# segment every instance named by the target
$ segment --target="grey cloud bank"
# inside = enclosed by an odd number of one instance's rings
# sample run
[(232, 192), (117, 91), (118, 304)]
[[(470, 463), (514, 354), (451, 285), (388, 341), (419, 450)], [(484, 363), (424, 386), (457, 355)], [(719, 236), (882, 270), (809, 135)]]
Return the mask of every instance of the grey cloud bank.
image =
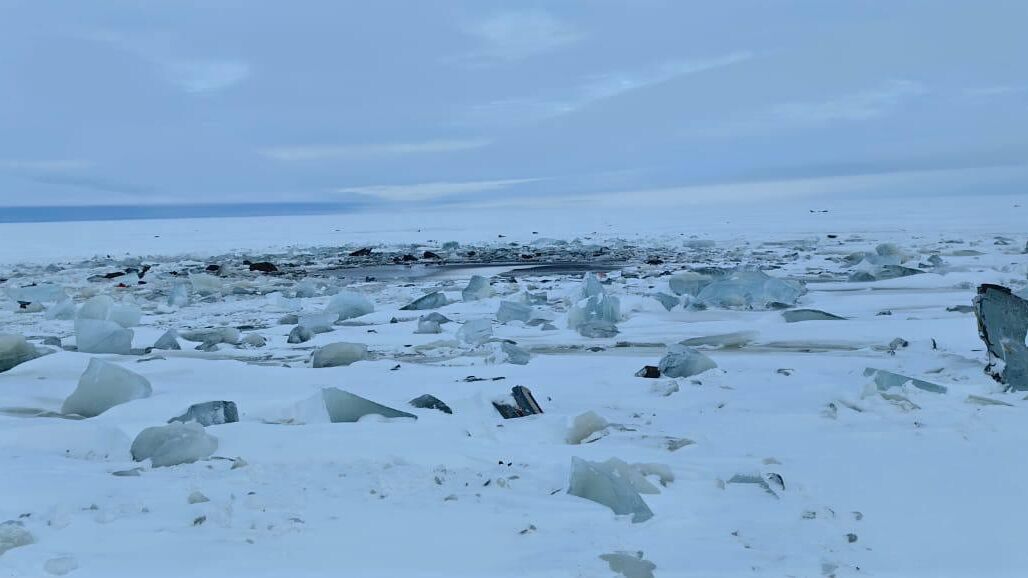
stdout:
[(689, 3), (667, 0), (572, 2), (335, 2), (316, 0), (286, 5), (237, 1), (141, 3), (103, 0), (86, 3), (5, 2), (0, 36), (0, 206), (279, 203), (417, 203), (490, 206), (522, 201), (549, 204), (620, 192), (625, 201), (690, 202), (720, 187), (766, 195), (945, 194), (952, 192), (1026, 192), (1028, 148), (1028, 41), (1020, 28), (1028, 19), (1028, 3), (1016, 1), (750, 2)]

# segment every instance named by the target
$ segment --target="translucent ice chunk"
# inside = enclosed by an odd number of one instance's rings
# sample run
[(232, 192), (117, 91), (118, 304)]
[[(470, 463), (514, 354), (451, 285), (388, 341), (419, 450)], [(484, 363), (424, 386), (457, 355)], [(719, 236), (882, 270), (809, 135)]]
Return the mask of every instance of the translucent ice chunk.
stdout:
[(322, 394), (330, 421), (334, 423), (355, 422), (366, 415), (376, 414), (388, 418), (395, 418), (399, 417), (417, 419), (417, 416), (382, 405), (338, 388), (322, 388)]
[(6, 371), (20, 364), (40, 356), (39, 352), (33, 345), (29, 344), (23, 336), (11, 334), (0, 334), (0, 372)]
[(533, 309), (528, 305), (511, 301), (501, 301), (496, 316), (497, 323), (506, 323), (512, 321), (517, 321), (526, 322), (532, 317)]
[(466, 322), (458, 329), (456, 336), (459, 341), (466, 344), (476, 346), (485, 343), (491, 339), (493, 334), (491, 321), (488, 319), (474, 319)]
[(126, 355), (131, 353), (131, 345), (134, 333), (131, 329), (127, 329), (112, 321), (89, 319), (79, 319), (75, 321), (76, 339), (76, 345), (79, 351), (85, 353), (109, 353)]
[(40, 284), (24, 287), (9, 287), (4, 289), (5, 294), (13, 301), (18, 301), (34, 303), (58, 302), (68, 298), (64, 288), (60, 286), (51, 284)]
[(633, 523), (643, 522), (651, 518), (653, 514), (629, 480), (616, 470), (604, 463), (590, 462), (573, 456), (569, 485), (568, 494), (587, 499), (609, 507), (617, 515), (631, 514)]
[(177, 332), (173, 329), (168, 329), (154, 344), (152, 349), (165, 350), (180, 350), (181, 347), (177, 340), (178, 336)]
[(106, 295), (99, 295), (88, 300), (79, 307), (77, 319), (87, 319), (112, 321), (126, 328), (133, 327), (139, 325), (142, 313), (139, 307), (131, 303), (117, 303), (110, 297)]
[(592, 435), (605, 429), (609, 424), (606, 419), (592, 411), (588, 411), (574, 418), (573, 422), (566, 435), (566, 441), (568, 444), (577, 445)]
[(368, 349), (366, 345), (357, 343), (338, 342), (329, 344), (315, 351), (312, 356), (311, 361), (312, 368), (323, 368), (341, 366), (347, 366), (357, 361), (367, 359), (368, 355)]
[(307, 314), (303, 314), (298, 317), (298, 325), (304, 326), (314, 333), (323, 333), (333, 331), (333, 325), (339, 317), (335, 312), (325, 312), (327, 313)]
[(297, 325), (289, 332), (287, 339), (287, 343), (292, 344), (297, 344), (304, 343), (311, 340), (314, 336), (313, 332), (303, 325)]
[(660, 302), (663, 307), (669, 312), (681, 303), (681, 299), (677, 297), (660, 292), (658, 292), (652, 296)]
[(713, 280), (711, 277), (693, 272), (685, 272), (673, 276), (669, 278), (669, 286), (672, 292), (679, 296), (686, 295), (697, 296), (703, 288), (710, 284)]
[(462, 291), (462, 298), (464, 302), (486, 299), (492, 296), (494, 292), (487, 279), (482, 276), (476, 275), (471, 277), (467, 286)]
[(342, 291), (332, 297), (325, 309), (325, 313), (336, 314), (337, 320), (341, 321), (358, 317), (365, 315), (374, 311), (374, 306), (372, 302), (362, 295), (351, 291)]
[(517, 365), (524, 365), (528, 364), (531, 358), (531, 354), (525, 350), (512, 343), (504, 341), (498, 344), (493, 344), (493, 352), (487, 357), (487, 362), (494, 363), (509, 363)]
[(65, 299), (56, 303), (47, 309), (45, 315), (47, 319), (69, 320), (74, 319), (76, 312), (76, 307), (71, 299)]
[(620, 309), (620, 302), (617, 297), (602, 293), (590, 297), (580, 302), (569, 310), (568, 317), (568, 328), (577, 330), (582, 325), (591, 321), (603, 321), (614, 325), (621, 320)]
[(75, 414), (87, 417), (95, 417), (115, 406), (137, 399), (149, 397), (153, 391), (149, 381), (144, 377), (120, 366), (97, 358), (92, 358), (84, 373), (80, 376), (77, 387), (63, 403), (61, 412), (67, 414)]
[(411, 303), (401, 308), (401, 310), (424, 310), (435, 309), (446, 305), (450, 302), (443, 293), (436, 291), (425, 295), (417, 299)]
[(223, 280), (218, 277), (202, 273), (189, 275), (189, 280), (192, 286), (193, 291), (200, 295), (205, 295), (220, 294), (224, 288)]
[(169, 293), (167, 300), (167, 304), (172, 307), (182, 307), (187, 306), (190, 302), (189, 290), (188, 286), (183, 283), (179, 283), (174, 286)]
[(33, 544), (35, 540), (32, 534), (24, 528), (22, 522), (13, 520), (8, 520), (0, 524), (0, 557), (9, 550), (15, 548)]
[(134, 440), (131, 447), (131, 455), (136, 462), (150, 459), (153, 467), (163, 467), (196, 462), (210, 456), (217, 450), (218, 444), (217, 438), (206, 433), (202, 425), (194, 422), (187, 423), (173, 423), (168, 425), (145, 428)]
[(660, 361), (658, 367), (663, 376), (675, 378), (684, 378), (699, 374), (718, 366), (714, 361), (702, 353), (690, 347), (676, 344), (669, 347), (667, 353)]
[(699, 301), (708, 305), (727, 308), (765, 309), (767, 308), (793, 305), (806, 291), (805, 286), (800, 282), (772, 277), (760, 271), (737, 271), (724, 278), (712, 282), (700, 291), (697, 297)]

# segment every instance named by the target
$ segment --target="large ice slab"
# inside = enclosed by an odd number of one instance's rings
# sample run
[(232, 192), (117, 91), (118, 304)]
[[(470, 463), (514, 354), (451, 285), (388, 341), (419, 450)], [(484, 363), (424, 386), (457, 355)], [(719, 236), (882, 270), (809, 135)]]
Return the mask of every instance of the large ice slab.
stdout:
[(670, 277), (668, 281), (670, 290), (678, 296), (688, 295), (694, 297), (698, 296), (703, 289), (714, 280), (709, 276), (693, 272), (684, 272)]
[(496, 314), (496, 320), (500, 323), (506, 323), (512, 321), (517, 321), (526, 322), (532, 317), (533, 311), (532, 307), (525, 304), (512, 301), (501, 301)]
[(591, 462), (573, 456), (569, 485), (567, 493), (593, 501), (608, 507), (617, 515), (632, 515), (632, 523), (643, 522), (653, 517), (653, 513), (646, 504), (630, 481), (623, 473), (608, 463)]
[(580, 289), (580, 301), (569, 310), (567, 320), (568, 327), (579, 332), (583, 336), (592, 338), (599, 337), (611, 337), (617, 334), (616, 322), (621, 321), (620, 302), (618, 298), (608, 294), (594, 274), (587, 274)]
[(151, 384), (146, 378), (120, 366), (97, 358), (92, 358), (84, 373), (80, 376), (77, 387), (63, 403), (61, 411), (66, 414), (74, 414), (90, 417), (98, 416), (112, 407), (137, 399), (148, 397), (152, 394)]
[(32, 345), (28, 343), (24, 337), (20, 335), (8, 334), (0, 334), (0, 372), (6, 371), (20, 364), (40, 356), (40, 352)]
[(117, 303), (108, 295), (98, 295), (88, 300), (81, 305), (76, 315), (78, 319), (88, 319), (112, 321), (126, 328), (138, 326), (143, 313), (139, 307), (131, 303)]
[(57, 302), (67, 299), (67, 294), (64, 288), (58, 285), (50, 284), (39, 284), (23, 287), (6, 287), (4, 291), (8, 298), (15, 301), (34, 303)]
[(380, 415), (387, 418), (410, 418), (417, 419), (416, 415), (405, 412), (388, 407), (340, 389), (332, 387), (322, 389), (322, 395), (331, 423), (355, 422), (367, 415)]
[(367, 359), (368, 355), (368, 350), (367, 345), (358, 343), (336, 342), (324, 346), (314, 352), (311, 359), (311, 365), (315, 368), (323, 368), (349, 365), (357, 361)]
[(76, 319), (75, 324), (77, 350), (81, 352), (97, 354), (104, 353), (121, 354), (126, 355), (131, 353), (131, 345), (134, 334), (131, 329), (127, 329), (112, 321), (91, 319)]
[(492, 325), (490, 319), (474, 319), (465, 322), (458, 330), (456, 334), (457, 339), (463, 343), (476, 346), (485, 343), (491, 339), (493, 334)]
[(1006, 384), (1008, 389), (1018, 391), (1028, 390), (1028, 348), (1025, 343), (1028, 332), (1028, 301), (1014, 294), (1009, 288), (997, 285), (985, 284), (979, 287), (974, 303), (974, 308), (978, 324), (980, 336), (987, 348), (989, 361), (986, 371), (1000, 382)]
[(210, 456), (217, 450), (218, 444), (217, 438), (207, 433), (200, 424), (193, 422), (187, 423), (173, 423), (168, 425), (145, 428), (135, 439), (130, 449), (132, 457), (136, 462), (150, 459), (153, 467), (164, 467), (195, 462)]
[(682, 378), (694, 376), (717, 367), (716, 363), (706, 355), (690, 347), (679, 344), (669, 346), (667, 354), (660, 360), (658, 367), (661, 374), (667, 377)]
[(761, 309), (792, 306), (806, 291), (804, 284), (798, 281), (780, 279), (772, 277), (761, 271), (736, 271), (723, 278), (711, 282), (698, 293), (697, 300), (709, 306), (728, 308)]

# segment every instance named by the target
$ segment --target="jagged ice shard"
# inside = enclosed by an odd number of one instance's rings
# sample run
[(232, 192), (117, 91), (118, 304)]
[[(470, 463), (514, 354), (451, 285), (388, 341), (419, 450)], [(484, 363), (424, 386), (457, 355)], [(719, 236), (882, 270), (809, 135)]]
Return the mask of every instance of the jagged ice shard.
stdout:
[(87, 417), (95, 417), (115, 406), (137, 399), (149, 397), (153, 391), (149, 381), (144, 377), (120, 366), (97, 358), (93, 358), (79, 379), (77, 387), (62, 405), (61, 412), (65, 414), (75, 414)]
[(332, 387), (322, 389), (322, 395), (329, 418), (332, 423), (338, 423), (355, 422), (366, 415), (376, 414), (388, 418), (410, 418), (417, 419), (416, 415), (405, 412), (388, 407), (340, 389)]
[(983, 284), (978, 289), (978, 294), (974, 302), (974, 310), (978, 322), (979, 334), (987, 348), (989, 361), (986, 371), (1010, 390), (1019, 391), (1028, 390), (1028, 349), (1025, 342), (1028, 331), (1028, 301), (1017, 296), (1009, 288), (997, 285)]
[(112, 321), (92, 319), (79, 319), (75, 320), (76, 344), (78, 351), (85, 353), (92, 353), (97, 354), (104, 353), (121, 354), (126, 355), (131, 353), (131, 345), (134, 334), (131, 329), (127, 329)]
[(618, 515), (632, 514), (632, 523), (643, 522), (653, 517), (653, 513), (643, 500), (629, 479), (621, 472), (607, 463), (590, 462), (573, 456), (568, 494), (591, 500), (608, 507)]

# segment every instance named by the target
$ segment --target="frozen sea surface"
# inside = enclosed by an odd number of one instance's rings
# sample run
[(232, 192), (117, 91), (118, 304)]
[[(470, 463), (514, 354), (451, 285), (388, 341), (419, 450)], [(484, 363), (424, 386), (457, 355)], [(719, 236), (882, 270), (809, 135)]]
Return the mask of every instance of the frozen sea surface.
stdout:
[[(1027, 567), (1024, 447), (1028, 447), (1024, 393), (1008, 393), (985, 373), (986, 355), (970, 306), (979, 283), (997, 283), (1022, 292), (1028, 284), (1024, 197), (948, 198), (930, 206), (803, 202), (725, 214), (708, 207), (633, 216), (630, 211), (506, 215), (332, 216), (0, 225), (0, 272), (0, 289), (57, 285), (79, 306), (100, 294), (143, 311), (126, 354), (85, 354), (76, 349), (75, 321), (46, 315), (59, 302), (41, 301), (41, 311), (0, 293), (0, 333), (23, 335), (42, 355), (0, 373), (0, 523), (11, 547), (0, 555), (0, 576), (38, 577), (65, 570), (72, 576), (315, 576), (552, 577), (617, 576), (608, 560), (627, 560), (657, 576), (1020, 576)], [(688, 270), (715, 278), (741, 267), (806, 285), (794, 308), (819, 310), (844, 319), (789, 322), (778, 308), (721, 308), (689, 299), (668, 310), (656, 294), (674, 295), (668, 279)], [(233, 401), (239, 421), (205, 427), (218, 442), (212, 456), (164, 467), (132, 459), (132, 442), (146, 428), (162, 427), (193, 404)], [(60, 413), (93, 358), (140, 374), (152, 391), (88, 418)], [(619, 463), (653, 517), (641, 521), (568, 493), (573, 460)], [(616, 337), (588, 339), (567, 326), (568, 314), (581, 299), (586, 268), (621, 305)], [(369, 313), (337, 322), (305, 343), (286, 343), (301, 316), (321, 315), (339, 291), (355, 291), (375, 304)], [(717, 366), (685, 378), (635, 376), (684, 340)], [(869, 283), (849, 280), (868, 254), (893, 253), (892, 243), (914, 275)], [(365, 344), (366, 358), (342, 367), (312, 367), (312, 352), (336, 342)], [(370, 401), (355, 421), (333, 423), (322, 391), (332, 387)], [(492, 404), (513, 402), (511, 388), (528, 387), (544, 413), (504, 420)], [(149, 350), (171, 328), (181, 335), (233, 335), (231, 340), (181, 341), (182, 350)], [(874, 369), (945, 387), (943, 394), (906, 383), (880, 391)], [(472, 275), (487, 277), (495, 295), (465, 303), (462, 293)], [(436, 291), (449, 303), (432, 311), (402, 311), (403, 306)], [(528, 321), (496, 317), (502, 300), (532, 307)], [(501, 354), (505, 342), (531, 354), (526, 365), (512, 364)], [(491, 328), (482, 342), (457, 338), (466, 323)], [(453, 413), (409, 403), (426, 393), (440, 399)], [(427, 313), (442, 333), (415, 333)], [(168, 297), (188, 286), (188, 301)]]

